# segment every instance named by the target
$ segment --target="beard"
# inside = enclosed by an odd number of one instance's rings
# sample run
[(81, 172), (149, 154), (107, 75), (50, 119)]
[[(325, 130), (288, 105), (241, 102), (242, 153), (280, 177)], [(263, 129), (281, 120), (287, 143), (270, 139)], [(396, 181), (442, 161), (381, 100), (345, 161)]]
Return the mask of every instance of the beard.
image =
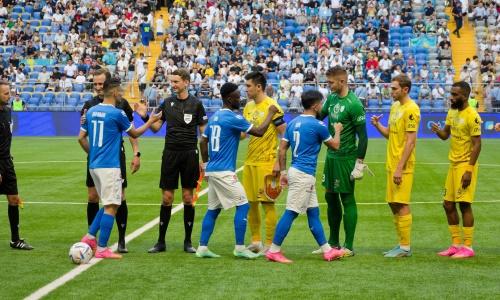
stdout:
[(459, 101), (453, 103), (453, 102), (450, 103), (450, 107), (453, 109), (459, 109), (463, 108), (464, 104), (464, 102), (457, 102)]

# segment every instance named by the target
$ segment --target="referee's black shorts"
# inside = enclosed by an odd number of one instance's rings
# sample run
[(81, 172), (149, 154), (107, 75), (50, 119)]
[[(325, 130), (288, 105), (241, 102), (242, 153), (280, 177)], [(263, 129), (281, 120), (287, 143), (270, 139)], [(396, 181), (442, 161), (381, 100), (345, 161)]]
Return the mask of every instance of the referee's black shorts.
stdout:
[(176, 151), (164, 150), (162, 159), (160, 183), (159, 186), (162, 190), (174, 190), (178, 188), (179, 176), (180, 174), (181, 184), (182, 188), (191, 189), (196, 188), (198, 179), (200, 175), (198, 150)]
[(12, 158), (8, 158), (6, 159), (0, 159), (0, 173), (2, 177), (2, 181), (0, 184), (0, 194), (9, 195), (18, 195), (17, 179)]
[[(122, 145), (120, 152), (120, 163), (121, 175), (123, 180), (122, 184), (122, 188), (127, 188), (127, 181), (126, 162), (125, 151), (123, 146)], [(95, 187), (95, 184), (92, 177), (89, 172), (88, 163), (87, 164), (87, 169), (86, 186), (89, 187)]]

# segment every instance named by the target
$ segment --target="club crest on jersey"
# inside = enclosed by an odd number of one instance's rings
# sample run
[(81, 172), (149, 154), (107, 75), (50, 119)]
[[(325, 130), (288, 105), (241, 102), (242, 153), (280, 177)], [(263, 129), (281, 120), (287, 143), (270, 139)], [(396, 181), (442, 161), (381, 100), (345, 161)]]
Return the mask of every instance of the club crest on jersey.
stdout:
[(184, 114), (184, 120), (186, 124), (187, 124), (191, 123), (192, 119), (192, 114)]

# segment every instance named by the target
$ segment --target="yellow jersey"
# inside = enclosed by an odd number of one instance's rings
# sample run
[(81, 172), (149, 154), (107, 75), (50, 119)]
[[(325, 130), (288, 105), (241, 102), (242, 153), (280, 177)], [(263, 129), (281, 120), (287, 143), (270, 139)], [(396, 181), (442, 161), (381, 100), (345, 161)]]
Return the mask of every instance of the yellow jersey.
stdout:
[[(271, 124), (265, 133), (263, 137), (259, 137), (251, 136), (250, 138), (247, 155), (245, 162), (246, 165), (261, 165), (274, 164), (277, 158), (278, 134), (275, 124)], [(278, 113), (274, 115), (273, 120), (284, 116), (284, 112), (275, 100), (267, 96), (261, 103), (257, 104), (253, 101), (249, 101), (244, 108), (243, 115), (246, 120), (255, 126), (260, 126), (267, 116), (269, 107), (273, 105), (280, 109)]]
[(445, 124), (450, 126), (451, 134), (451, 139), (449, 155), (449, 159), (452, 163), (469, 162), (472, 151), (472, 145), (471, 136), (481, 136), (481, 118), (475, 109), (470, 106), (461, 111), (454, 109), (450, 109), (447, 115)]
[[(406, 140), (406, 132), (418, 132), (420, 117), (420, 110), (417, 104), (412, 99), (403, 105), (401, 105), (399, 101), (394, 102), (391, 107), (389, 119), (389, 135), (387, 147), (387, 157), (386, 168), (390, 171), (395, 171), (404, 151)], [(413, 173), (415, 162), (415, 148), (414, 148), (406, 164), (403, 169), (403, 173)]]

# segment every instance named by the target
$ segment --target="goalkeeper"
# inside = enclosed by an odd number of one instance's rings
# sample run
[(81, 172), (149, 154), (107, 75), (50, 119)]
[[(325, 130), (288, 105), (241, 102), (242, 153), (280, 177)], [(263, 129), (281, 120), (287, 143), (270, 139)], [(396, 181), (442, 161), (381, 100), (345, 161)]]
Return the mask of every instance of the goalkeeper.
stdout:
[[(329, 243), (332, 247), (340, 247), (339, 235), (342, 216), (344, 220), (345, 242), (343, 246), (345, 257), (354, 255), (353, 244), (357, 222), (357, 208), (354, 193), (355, 181), (363, 178), (363, 172), (367, 167), (363, 162), (366, 153), (368, 141), (365, 123), (365, 111), (363, 105), (354, 93), (349, 91), (347, 71), (339, 67), (335, 67), (328, 70), (326, 74), (328, 83), (332, 93), (328, 97), (323, 106), (320, 117), (323, 119), (328, 116), (328, 127), (331, 134), (335, 134), (333, 124), (340, 122), (344, 128), (340, 137), (340, 148), (336, 150), (328, 149), (324, 170), (323, 185), (326, 191), (325, 196), (328, 206), (327, 213), (330, 230)], [(313, 253), (322, 253), (321, 248)]]

